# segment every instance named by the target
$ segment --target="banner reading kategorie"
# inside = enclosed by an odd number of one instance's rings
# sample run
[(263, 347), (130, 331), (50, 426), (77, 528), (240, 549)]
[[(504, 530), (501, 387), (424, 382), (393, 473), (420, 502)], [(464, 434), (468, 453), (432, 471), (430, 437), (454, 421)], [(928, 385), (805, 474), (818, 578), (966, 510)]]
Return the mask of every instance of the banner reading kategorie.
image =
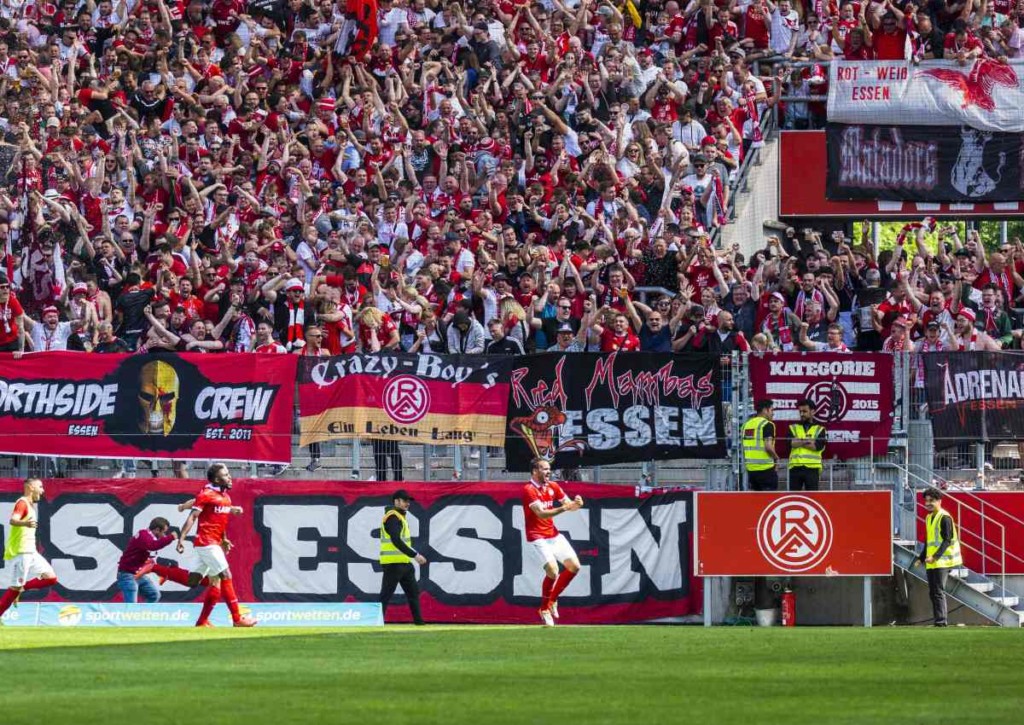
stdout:
[(935, 448), (946, 448), (965, 442), (1016, 440), (1024, 438), (1024, 355), (1005, 352), (966, 352), (928, 353), (920, 356), (924, 366), (929, 409)]
[(1022, 198), (1020, 163), (1024, 150), (1020, 134), (983, 132), (969, 127), (943, 127), (871, 126), (829, 124), (827, 131), (828, 164), (826, 193), (829, 200), (877, 200), (943, 202), (1016, 201)]
[(18, 360), (0, 355), (0, 452), (61, 457), (249, 461), (268, 463), (289, 463), (291, 459), (291, 430), (294, 401), (295, 357), (283, 355), (233, 354), (90, 355), (72, 352), (46, 352), (27, 355)]
[(769, 399), (774, 402), (777, 452), (784, 458), (788, 451), (789, 425), (798, 421), (797, 401), (807, 399), (812, 403), (816, 422), (826, 427), (829, 441), (824, 453), (826, 458), (846, 459), (887, 452), (892, 426), (894, 393), (893, 356), (870, 353), (835, 354), (831, 353), (779, 353), (768, 355), (750, 355), (749, 367), (754, 399)]
[(719, 364), (717, 356), (656, 353), (561, 353), (518, 358), (511, 376), (505, 446), (508, 471), (528, 471), (532, 458), (543, 457), (558, 469), (658, 459), (699, 458), (722, 458), (726, 455)]
[[(227, 557), (242, 602), (377, 602), (381, 588), (378, 529), (394, 489), (374, 483), (283, 481), (268, 479), (236, 479), (230, 495), (243, 514), (231, 517), (227, 533), (234, 545)], [(562, 483), (567, 495), (584, 497), (585, 508), (559, 516), (556, 525), (577, 550), (582, 570), (559, 599), (562, 623), (625, 623), (696, 614), (701, 611), (701, 582), (692, 576), (692, 493), (681, 491), (635, 497), (635, 486)], [(536, 624), (543, 575), (543, 558), (525, 539), (522, 500), (524, 482), (402, 483), (414, 498), (408, 519), (415, 547), (430, 561), (418, 569), (423, 615), (428, 622)], [(115, 583), (118, 559), (129, 538), (160, 515), (179, 527), (187, 516), (176, 505), (197, 494), (203, 482), (155, 479), (89, 480), (47, 480), (37, 536), (41, 551), (54, 567), (60, 583), (43, 597), (47, 600), (110, 602), (121, 600)], [(4, 528), (23, 486), (20, 480), (0, 479), (0, 531)], [(160, 586), (164, 602), (193, 601), (202, 597), (202, 588), (190, 590), (169, 582)], [(190, 542), (181, 556), (170, 545), (157, 553), (159, 559), (187, 566), (194, 559)], [(387, 622), (409, 621), (409, 612), (398, 595), (387, 612)], [(9, 562), (0, 561), (0, 583), (7, 581)], [(40, 592), (25, 592), (24, 601), (38, 601)]]
[(829, 122), (846, 124), (877, 124), (915, 126), (968, 126), (982, 131), (1024, 133), (1024, 115), (1020, 110), (1024, 105), (1024, 65), (1004, 63), (980, 57), (964, 67), (953, 61), (930, 61), (917, 65), (904, 61), (831, 61), (827, 110)]
[(503, 444), (508, 394), (508, 377), (513, 358), (499, 356), (380, 353), (347, 355), (328, 358), (303, 358), (298, 370), (301, 420), (301, 445), (336, 439), (373, 438), (426, 444), (499, 446)]

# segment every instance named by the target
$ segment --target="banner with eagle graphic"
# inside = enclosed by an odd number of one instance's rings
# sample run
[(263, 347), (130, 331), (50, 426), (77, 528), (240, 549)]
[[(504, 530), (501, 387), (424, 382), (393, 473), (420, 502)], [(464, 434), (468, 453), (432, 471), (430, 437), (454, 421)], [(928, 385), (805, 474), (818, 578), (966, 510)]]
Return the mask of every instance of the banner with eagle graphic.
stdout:
[(510, 377), (505, 451), (507, 471), (529, 471), (532, 458), (545, 457), (556, 468), (574, 468), (659, 459), (698, 458), (702, 459), (725, 458), (726, 444), (722, 411), (722, 379), (718, 357), (709, 354), (627, 353), (556, 353), (517, 358)]
[(886, 124), (910, 126), (967, 126), (982, 131), (1024, 133), (1024, 64), (980, 57), (964, 67), (953, 61), (925, 61), (918, 65), (905, 61), (835, 61), (831, 62), (827, 110), (829, 122), (847, 124)]

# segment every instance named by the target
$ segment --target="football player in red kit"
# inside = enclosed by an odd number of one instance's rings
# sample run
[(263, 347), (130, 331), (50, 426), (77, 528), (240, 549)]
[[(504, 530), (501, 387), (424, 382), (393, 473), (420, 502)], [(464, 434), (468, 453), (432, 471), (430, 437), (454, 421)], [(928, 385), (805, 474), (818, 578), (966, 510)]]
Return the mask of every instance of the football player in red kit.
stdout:
[[(561, 513), (578, 510), (583, 507), (583, 499), (579, 495), (570, 500), (559, 485), (551, 479), (551, 467), (549, 462), (542, 458), (535, 458), (532, 462), (532, 473), (530, 482), (524, 486), (523, 497), (526, 539), (540, 554), (544, 561), (545, 577), (542, 584), (542, 599), (539, 615), (544, 625), (553, 626), (558, 614), (557, 599), (579, 571), (580, 565), (577, 555), (568, 541), (555, 527), (553, 518)], [(559, 563), (565, 568), (559, 574)]]
[(232, 506), (228, 493), (233, 483), (227, 465), (215, 462), (207, 469), (208, 482), (192, 504), (191, 511), (178, 536), (177, 551), (184, 554), (184, 541), (194, 525), (199, 522), (194, 545), (195, 561), (190, 570), (147, 562), (136, 574), (137, 578), (151, 571), (167, 579), (186, 586), (208, 585), (197, 627), (213, 626), (209, 621), (210, 614), (222, 597), (230, 610), (234, 627), (252, 627), (257, 623), (251, 618), (242, 616), (226, 556), (231, 546), (225, 535), (229, 516), (243, 514), (242, 507)]

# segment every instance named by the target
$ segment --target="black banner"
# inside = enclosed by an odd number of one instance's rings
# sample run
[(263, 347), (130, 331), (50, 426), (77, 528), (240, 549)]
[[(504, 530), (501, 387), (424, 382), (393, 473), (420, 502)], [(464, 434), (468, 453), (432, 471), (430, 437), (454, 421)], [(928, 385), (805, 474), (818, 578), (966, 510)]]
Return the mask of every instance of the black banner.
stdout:
[(538, 456), (548, 459), (558, 469), (660, 459), (697, 458), (724, 458), (726, 454), (722, 408), (721, 377), (717, 355), (677, 355), (662, 353), (560, 353), (518, 358), (511, 377), (505, 447), (508, 471), (529, 471), (531, 459)]
[(951, 202), (1017, 201), (1023, 199), (1021, 166), (1024, 161), (1024, 145), (1019, 134), (987, 132), (968, 127), (873, 126), (829, 124), (827, 128), (827, 173), (826, 198), (833, 201), (868, 200)]
[(948, 448), (964, 442), (994, 442), (1024, 438), (1024, 354), (1002, 352), (949, 352), (921, 354), (924, 366), (929, 410), (936, 448)]

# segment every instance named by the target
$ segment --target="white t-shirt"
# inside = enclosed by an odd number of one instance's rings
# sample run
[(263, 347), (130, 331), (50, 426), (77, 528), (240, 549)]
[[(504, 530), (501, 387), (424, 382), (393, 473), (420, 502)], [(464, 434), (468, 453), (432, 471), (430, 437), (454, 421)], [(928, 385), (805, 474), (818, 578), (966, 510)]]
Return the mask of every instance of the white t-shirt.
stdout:
[(67, 343), (72, 331), (70, 322), (58, 322), (56, 328), (52, 331), (43, 323), (36, 323), (32, 329), (33, 350), (37, 352), (52, 351), (62, 351), (67, 350)]
[(799, 15), (791, 8), (788, 14), (783, 15), (777, 6), (772, 14), (770, 40), (770, 48), (777, 53), (788, 53), (792, 37), (800, 28)]

